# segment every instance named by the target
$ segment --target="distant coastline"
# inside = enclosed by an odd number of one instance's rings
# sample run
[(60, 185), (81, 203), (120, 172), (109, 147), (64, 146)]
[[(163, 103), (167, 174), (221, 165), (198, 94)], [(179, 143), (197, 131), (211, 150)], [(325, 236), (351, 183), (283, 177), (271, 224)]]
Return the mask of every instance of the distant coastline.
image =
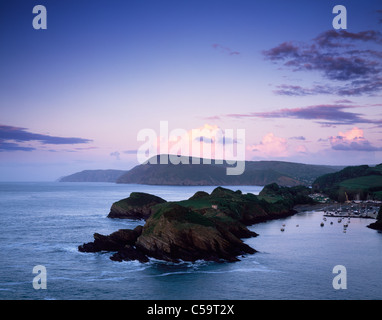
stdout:
[(57, 181), (62, 182), (106, 182), (115, 183), (119, 177), (126, 173), (128, 171), (109, 169), (105, 170), (85, 170), (66, 176), (62, 177)]
[[(313, 165), (298, 163), (279, 161), (246, 161), (245, 170), (243, 174), (235, 176), (226, 175), (226, 165), (215, 165), (214, 160), (203, 160), (200, 164), (180, 164), (176, 165), (172, 164), (140, 164), (128, 171), (116, 170), (85, 170), (59, 179), (60, 182), (112, 182), (124, 184), (170, 185), (205, 186), (254, 185), (263, 186), (272, 183), (276, 183), (281, 186), (288, 186), (288, 187), (300, 185), (309, 186), (319, 177), (325, 174), (333, 173), (344, 168), (339, 166)], [(206, 164), (210, 161), (212, 164)]]

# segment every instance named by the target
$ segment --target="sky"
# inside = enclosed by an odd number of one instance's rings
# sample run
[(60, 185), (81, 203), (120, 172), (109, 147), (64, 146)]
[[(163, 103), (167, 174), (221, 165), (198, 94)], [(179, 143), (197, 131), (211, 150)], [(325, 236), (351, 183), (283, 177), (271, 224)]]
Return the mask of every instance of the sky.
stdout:
[[(87, 169), (130, 169), (139, 163), (139, 151), (146, 147), (160, 153), (160, 146), (171, 146), (171, 132), (182, 132), (174, 151), (193, 155), (195, 145), (218, 145), (244, 151), (245, 160), (278, 160), (314, 164), (341, 165), (377, 164), (382, 162), (382, 3), (378, 0), (172, 0), (136, 0), (84, 1), (0, 0), (0, 181), (52, 181), (69, 174)], [(346, 9), (346, 29), (335, 29), (332, 23), (337, 14), (332, 12), (335, 5), (343, 5)], [(40, 14), (32, 11), (37, 4), (46, 7), (46, 29), (34, 29), (33, 20)], [(155, 141), (137, 139), (146, 132), (156, 133)], [(199, 130), (200, 136), (190, 139), (192, 130)], [(223, 139), (216, 136), (216, 132), (227, 134)], [(169, 135), (160, 129), (165, 123)], [(245, 138), (238, 134), (244, 130)]]

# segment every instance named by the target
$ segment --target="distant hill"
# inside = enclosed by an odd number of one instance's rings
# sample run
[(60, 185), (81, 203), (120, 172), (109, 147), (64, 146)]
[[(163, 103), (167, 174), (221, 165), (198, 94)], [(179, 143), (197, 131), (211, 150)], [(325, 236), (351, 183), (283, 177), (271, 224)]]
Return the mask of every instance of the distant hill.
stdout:
[(191, 158), (189, 158), (189, 164), (179, 164), (175, 165), (170, 162), (167, 164), (159, 164), (159, 155), (157, 164), (143, 164), (135, 167), (118, 178), (116, 183), (159, 185), (186, 185), (190, 186), (203, 185), (265, 185), (272, 183), (276, 183), (281, 186), (286, 186), (309, 185), (318, 177), (325, 174), (335, 172), (345, 167), (334, 166), (312, 165), (279, 161), (246, 161), (244, 173), (240, 175), (226, 175), (227, 164), (215, 164), (213, 159), (211, 164), (202, 164), (207, 161), (201, 159), (199, 164), (192, 164)]
[(326, 193), (331, 199), (342, 202), (348, 200), (368, 200), (366, 199), (382, 200), (382, 163), (374, 167), (371, 167), (367, 165), (355, 166), (349, 166), (338, 172), (324, 175), (316, 179), (313, 184), (313, 190)]
[(119, 177), (127, 172), (128, 171), (117, 170), (113, 170), (109, 169), (111, 170), (86, 170), (67, 176), (63, 177), (58, 180), (61, 182), (116, 182)]

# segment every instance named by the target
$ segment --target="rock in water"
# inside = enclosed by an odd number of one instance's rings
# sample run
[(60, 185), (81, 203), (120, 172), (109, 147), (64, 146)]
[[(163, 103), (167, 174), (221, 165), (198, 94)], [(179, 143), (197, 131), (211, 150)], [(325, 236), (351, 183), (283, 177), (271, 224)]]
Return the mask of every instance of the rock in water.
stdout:
[(195, 261), (201, 259), (211, 261), (237, 261), (239, 255), (255, 253), (254, 249), (245, 244), (238, 236), (253, 237), (257, 234), (250, 231), (242, 223), (228, 223), (205, 217), (199, 213), (175, 203), (165, 203), (156, 207), (156, 211), (146, 222), (145, 227), (139, 226), (133, 230), (121, 229), (107, 236), (95, 233), (93, 242), (82, 244), (78, 249), (83, 252), (116, 251), (110, 258), (115, 261), (136, 260), (147, 263), (149, 257), (167, 261)]
[(368, 227), (375, 230), (382, 231), (382, 205), (379, 210), (376, 222), (372, 223), (367, 226)]
[(163, 199), (154, 195), (138, 192), (132, 192), (128, 198), (120, 200), (120, 201), (113, 203), (108, 216), (109, 218), (132, 219), (147, 219), (152, 213), (152, 207), (158, 204), (164, 203), (167, 201)]
[(116, 261), (126, 261), (137, 260), (142, 263), (147, 262), (149, 261), (148, 257), (134, 246), (130, 245), (126, 245), (116, 253), (110, 257), (111, 260)]
[[(161, 206), (159, 210), (149, 218), (143, 228), (141, 236), (137, 240), (136, 247), (148, 256), (167, 261), (195, 261), (201, 259), (211, 261), (218, 261), (222, 260), (231, 261), (238, 261), (237, 256), (243, 254), (256, 252), (254, 249), (245, 244), (229, 230), (229, 224), (219, 223), (213, 219), (207, 218), (197, 212), (174, 203), (170, 203)], [(243, 225), (242, 229), (247, 229)]]
[(96, 233), (94, 235), (94, 241), (79, 246), (78, 249), (81, 252), (89, 252), (112, 251), (117, 251), (121, 249), (127, 245), (133, 245), (136, 241), (142, 231), (142, 226), (137, 226), (134, 230), (126, 229), (121, 229), (107, 236)]
[(133, 230), (122, 229), (107, 236), (94, 233), (94, 241), (79, 246), (79, 251), (86, 252), (109, 251), (115, 252), (110, 258), (116, 261), (129, 260), (148, 261), (150, 257), (167, 261), (194, 261), (198, 260), (219, 261), (237, 261), (239, 255), (256, 253), (256, 250), (245, 244), (241, 239), (258, 235), (248, 229), (246, 225), (294, 214), (293, 205), (312, 201), (307, 195), (310, 191), (306, 187), (288, 188), (280, 188), (275, 184), (264, 188), (263, 196), (274, 200), (268, 202), (252, 194), (243, 194), (239, 191), (234, 191), (219, 187), (210, 194), (203, 192), (198, 192), (187, 200), (175, 202), (167, 202), (162, 198), (144, 193), (133, 193), (127, 198), (113, 204), (108, 217), (117, 218), (146, 219), (146, 225), (137, 227)]

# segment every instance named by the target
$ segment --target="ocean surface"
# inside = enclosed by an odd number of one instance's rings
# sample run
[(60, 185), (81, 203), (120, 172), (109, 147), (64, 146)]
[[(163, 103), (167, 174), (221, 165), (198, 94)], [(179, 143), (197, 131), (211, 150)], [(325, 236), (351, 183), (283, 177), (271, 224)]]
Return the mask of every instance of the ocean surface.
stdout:
[[(201, 187), (122, 185), (106, 183), (55, 183), (0, 183), (0, 299), (55, 299), (59, 300), (76, 299), (132, 299), (136, 300), (195, 299), (237, 299), (241, 300), (266, 299), (382, 299), (382, 234), (365, 227), (374, 220), (352, 218), (345, 234), (342, 225), (334, 218), (328, 218), (323, 227), (319, 226), (323, 219), (323, 212), (305, 212), (283, 219), (253, 225), (249, 228), (258, 233), (258, 237), (244, 240), (248, 244), (260, 252), (243, 257), (241, 261), (233, 263), (218, 263), (199, 261), (195, 263), (169, 263), (153, 260), (145, 264), (137, 262), (114, 262), (109, 259), (111, 253), (81, 253), (76, 249), (79, 245), (93, 240), (93, 233), (109, 234), (121, 228), (132, 228), (145, 222), (129, 220), (111, 219), (106, 217), (113, 202), (128, 197), (131, 192), (136, 191), (152, 193), (168, 200), (186, 199), (199, 190), (212, 191), (215, 187)], [(46, 289), (34, 289), (33, 282), (35, 276), (33, 269), (37, 264), (46, 267)], [(334, 289), (332, 280), (338, 275), (332, 272), (336, 264), (346, 268), (346, 289)], [(230, 188), (258, 194), (263, 187), (243, 186)], [(285, 223), (285, 232), (279, 231)]]

